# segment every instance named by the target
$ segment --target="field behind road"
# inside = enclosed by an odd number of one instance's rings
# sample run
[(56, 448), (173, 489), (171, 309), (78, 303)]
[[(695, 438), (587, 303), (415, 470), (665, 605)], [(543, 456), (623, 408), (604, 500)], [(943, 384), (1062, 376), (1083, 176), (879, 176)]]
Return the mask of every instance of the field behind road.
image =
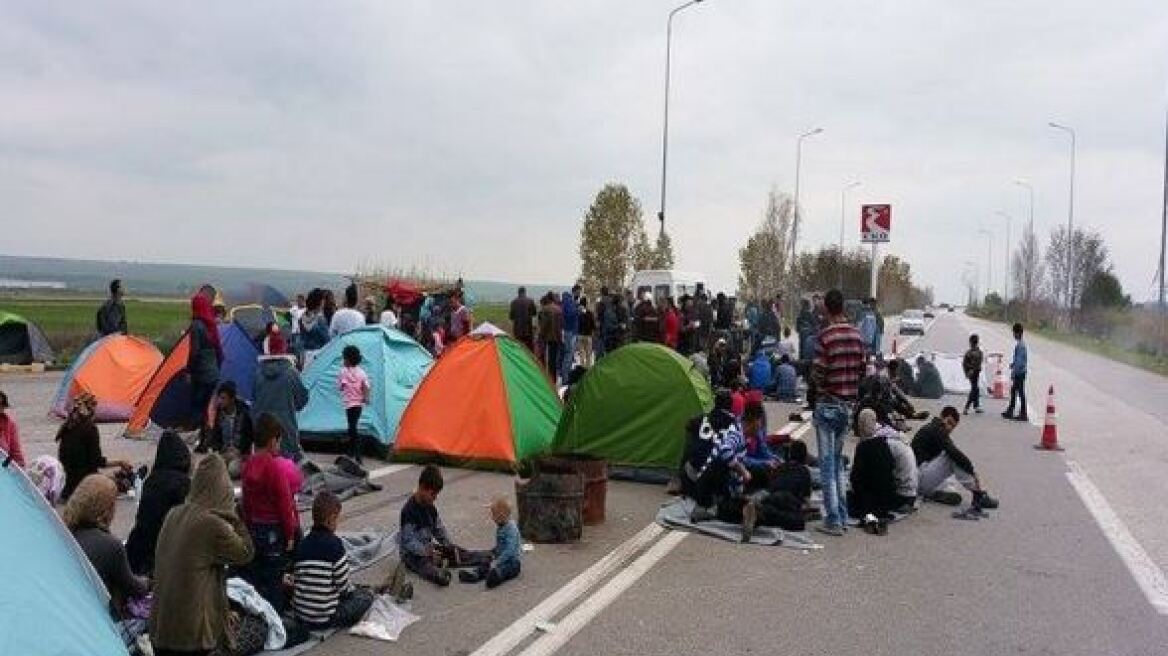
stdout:
[[(41, 327), (57, 355), (59, 363), (68, 363), (95, 335), (95, 313), (105, 299), (99, 298), (72, 298), (68, 299), (21, 297), (17, 298), (0, 298), (0, 311), (12, 312), (28, 318)], [(169, 350), (189, 323), (189, 305), (186, 299), (128, 299), (126, 303), (129, 328), (132, 334), (148, 339), (165, 353)], [(505, 329), (509, 329), (506, 304), (479, 304), (474, 308), (475, 322), (489, 321)]]

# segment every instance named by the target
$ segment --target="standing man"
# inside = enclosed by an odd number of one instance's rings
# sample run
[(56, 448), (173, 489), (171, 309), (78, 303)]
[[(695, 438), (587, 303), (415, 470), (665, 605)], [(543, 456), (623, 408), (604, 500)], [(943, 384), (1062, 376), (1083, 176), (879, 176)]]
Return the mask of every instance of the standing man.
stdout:
[(614, 318), (612, 301), (607, 287), (602, 285), (595, 310), (596, 330), (596, 336), (594, 340), (595, 360), (601, 359), (607, 351), (607, 341), (610, 337)]
[(980, 415), (983, 411), (980, 405), (980, 380), (984, 357), (983, 353), (979, 347), (979, 338), (976, 333), (969, 336), (969, 348), (963, 357), (963, 371), (970, 384), (970, 391), (962, 414), (968, 415), (971, 407)]
[(841, 290), (833, 289), (826, 295), (827, 325), (820, 330), (816, 339), (816, 355), (813, 367), (813, 376), (816, 380), (817, 396), (813, 420), (816, 429), (823, 499), (823, 523), (816, 529), (827, 535), (842, 536), (848, 516), (842, 454), (848, 428), (858, 394), (858, 385), (865, 368), (865, 348), (859, 332), (849, 321), (844, 310), (844, 299)]
[(105, 336), (115, 334), (128, 334), (125, 306), (123, 302), (123, 291), (121, 279), (115, 279), (109, 283), (109, 297), (98, 310), (96, 316), (96, 328), (99, 336)]
[(525, 287), (519, 287), (516, 298), (511, 301), (509, 311), (509, 316), (512, 326), (512, 335), (534, 353), (534, 338), (533, 321), (536, 315), (535, 302), (527, 296), (527, 291)]
[(574, 364), (577, 338), (579, 334), (579, 308), (578, 303), (581, 287), (577, 283), (570, 292), (564, 292), (561, 297), (561, 309), (563, 320), (561, 361), (559, 367), (561, 381), (566, 379)]
[[(1023, 327), (1021, 323), (1014, 323), (1013, 328), (1013, 334), (1016, 341), (1014, 348), (1012, 362), (1010, 366), (1011, 376), (1011, 383), (1010, 399), (1007, 409), (1002, 414), (1003, 418), (1021, 421), (1028, 421), (1028, 412), (1024, 386), (1028, 367), (1028, 351), (1023, 339)], [(1014, 413), (1016, 398), (1019, 402), (1019, 411), (1015, 417)]]

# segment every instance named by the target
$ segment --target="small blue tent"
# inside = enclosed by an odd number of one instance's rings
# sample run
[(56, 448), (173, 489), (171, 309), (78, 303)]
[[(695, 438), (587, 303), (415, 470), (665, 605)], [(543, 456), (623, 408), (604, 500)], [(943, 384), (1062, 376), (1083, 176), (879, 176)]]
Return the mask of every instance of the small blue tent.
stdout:
[(362, 435), (375, 438), (380, 444), (388, 446), (394, 442), (402, 413), (433, 363), (431, 355), (416, 342), (400, 331), (379, 326), (365, 326), (334, 338), (318, 354), (302, 375), (310, 396), (308, 404), (298, 415), (301, 437), (305, 439), (343, 439), (347, 433), (347, 422), (338, 383), (342, 363), (342, 349), (351, 344), (359, 347), (363, 358), (362, 366), (371, 381), (371, 400), (362, 413), (358, 429)]
[[(5, 555), (0, 561), (0, 609), (0, 654), (44, 654), (48, 655), (83, 654), (98, 656), (125, 656), (127, 652), (109, 611), (109, 596), (103, 584), (79, 547), (51, 507), (14, 463), (0, 465), (0, 553)], [(0, 451), (0, 462), (7, 460), (7, 455)]]

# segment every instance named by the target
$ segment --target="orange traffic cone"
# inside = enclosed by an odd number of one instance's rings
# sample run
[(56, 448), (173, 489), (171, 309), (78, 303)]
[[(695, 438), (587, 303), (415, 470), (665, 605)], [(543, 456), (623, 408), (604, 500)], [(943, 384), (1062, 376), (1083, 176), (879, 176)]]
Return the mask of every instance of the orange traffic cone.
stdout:
[(1041, 443), (1035, 446), (1036, 449), (1049, 451), (1063, 451), (1063, 448), (1059, 446), (1057, 432), (1057, 414), (1055, 409), (1053, 384), (1051, 385), (1048, 392), (1048, 398), (1044, 424), (1041, 436)]
[(997, 359), (997, 368), (994, 377), (991, 389), (991, 397), (997, 399), (1002, 399), (1006, 398), (1006, 378), (1003, 371), (1002, 362), (1003, 358), (999, 356)]

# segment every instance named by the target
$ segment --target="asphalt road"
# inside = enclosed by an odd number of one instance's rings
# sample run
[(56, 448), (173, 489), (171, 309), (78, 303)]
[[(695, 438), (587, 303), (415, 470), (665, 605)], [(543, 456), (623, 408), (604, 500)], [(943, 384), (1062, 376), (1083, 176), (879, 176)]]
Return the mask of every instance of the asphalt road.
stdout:
[[(659, 504), (667, 499), (660, 487), (610, 481), (606, 524), (586, 529), (583, 541), (570, 545), (537, 545), (525, 556), (523, 577), (496, 591), (456, 584), (443, 591), (419, 582), (414, 611), (423, 617), (393, 646), (338, 634), (312, 655), (404, 653), (427, 654), (708, 654), (784, 653), (807, 654), (1168, 654), (1168, 619), (1154, 608), (1156, 574), (1168, 564), (1168, 522), (1160, 500), (1168, 488), (1161, 473), (1168, 454), (1165, 403), (1168, 381), (1043, 340), (1031, 340), (1031, 405), (1040, 424), (1046, 385), (1056, 385), (1064, 454), (1034, 451), (1040, 428), (998, 418), (1005, 401), (988, 400), (988, 414), (966, 417), (954, 436), (1003, 506), (988, 519), (970, 523), (950, 518), (951, 508), (929, 504), (879, 538), (853, 530), (843, 539), (814, 535), (824, 548), (810, 551), (738, 545), (648, 528)], [(494, 495), (511, 493), (514, 481), (505, 475), (451, 469), (438, 506), (456, 538), (468, 546), (489, 546), (493, 533), (484, 507)], [(53, 423), (43, 417), (57, 377), (6, 375), (0, 384), (12, 396), (30, 453), (54, 452)], [(344, 528), (392, 528), (418, 473), (412, 467), (381, 477), (385, 491), (346, 502)], [(1009, 347), (1006, 328), (944, 313), (915, 344), (898, 339), (900, 350), (962, 351), (969, 331), (979, 332), (990, 351)], [(118, 427), (103, 428), (107, 454), (149, 461), (153, 446), (117, 438)], [(1093, 490), (1096, 515), (1102, 498), (1106, 533), (1070, 479)], [(124, 535), (132, 519), (133, 505), (122, 501), (115, 528)], [(1137, 579), (1108, 536), (1125, 549), (1128, 560), (1151, 568)], [(922, 404), (933, 411), (963, 399), (950, 397)], [(775, 423), (794, 407), (775, 404), (769, 410)], [(385, 575), (382, 566), (361, 576), (367, 582)]]

